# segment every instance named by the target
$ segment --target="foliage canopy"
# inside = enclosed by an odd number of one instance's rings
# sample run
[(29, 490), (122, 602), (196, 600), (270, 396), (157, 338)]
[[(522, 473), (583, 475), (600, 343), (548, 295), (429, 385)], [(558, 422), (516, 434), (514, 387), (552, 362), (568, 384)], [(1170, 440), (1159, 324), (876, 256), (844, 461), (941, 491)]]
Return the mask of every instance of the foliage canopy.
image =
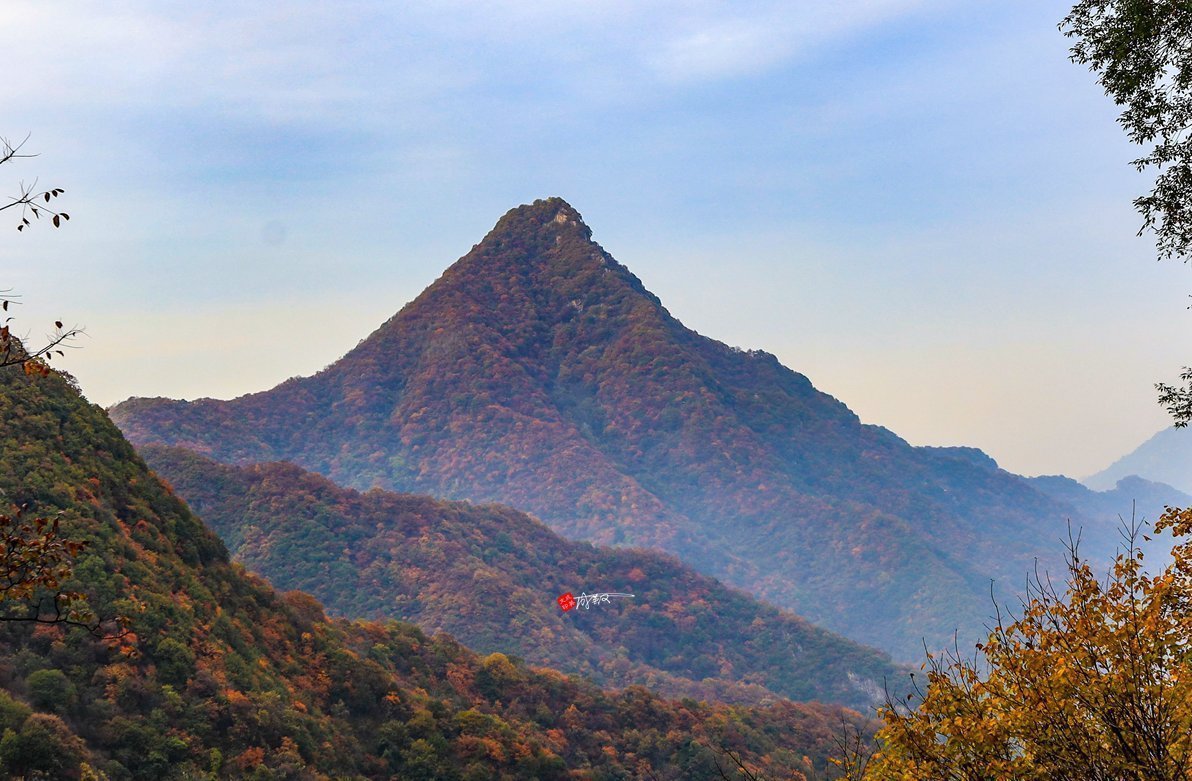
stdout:
[[(1153, 231), (1159, 258), (1188, 258), (1192, 245), (1192, 128), (1192, 4), (1185, 0), (1080, 0), (1059, 25), (1061, 31), (1073, 40), (1071, 59), (1097, 73), (1099, 83), (1122, 110), (1118, 120), (1131, 141), (1146, 148), (1146, 153), (1132, 163), (1140, 171), (1151, 169), (1157, 171), (1152, 191), (1133, 202), (1144, 219), (1138, 235)], [(1180, 428), (1192, 421), (1192, 368), (1185, 368), (1179, 378), (1183, 385), (1156, 384), (1160, 401)]]
[[(1192, 542), (1176, 544), (1172, 563), (1154, 576), (1145, 573), (1136, 526), (1126, 536), (1128, 544), (1105, 579), (1099, 579), (1073, 542), (1069, 548), (1067, 584), (1060, 592), (1046, 575), (1036, 575), (1019, 616), (1013, 620), (999, 619), (987, 642), (972, 660), (955, 651), (927, 658), (927, 685), (913, 711), (904, 703), (888, 702), (882, 713), (881, 750), (860, 777), (870, 781), (979, 781), (1009, 779), (1064, 781), (1187, 781), (1192, 778)], [(1157, 530), (1169, 528), (1178, 539), (1192, 533), (1192, 510), (1168, 510), (1156, 525)]]
[(1070, 58), (1098, 73), (1098, 81), (1122, 111), (1118, 120), (1133, 143), (1149, 147), (1148, 152), (1132, 163), (1140, 171), (1154, 167), (1158, 171), (1152, 192), (1134, 201), (1144, 220), (1140, 233), (1153, 230), (1160, 258), (1187, 257), (1192, 246), (1192, 140), (1186, 137), (1192, 118), (1192, 6), (1184, 0), (1081, 0), (1059, 25), (1066, 36), (1075, 39)]

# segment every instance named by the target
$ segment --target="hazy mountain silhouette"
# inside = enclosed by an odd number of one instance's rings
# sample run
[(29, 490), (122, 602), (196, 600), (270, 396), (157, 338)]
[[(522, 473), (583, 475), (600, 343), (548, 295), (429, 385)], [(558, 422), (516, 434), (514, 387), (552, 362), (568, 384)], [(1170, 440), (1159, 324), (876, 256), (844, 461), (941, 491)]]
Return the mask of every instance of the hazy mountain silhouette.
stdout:
[(1160, 431), (1138, 447), (1103, 470), (1082, 480), (1084, 484), (1095, 490), (1110, 490), (1120, 479), (1135, 475), (1150, 481), (1165, 483), (1185, 493), (1192, 493), (1192, 434), (1189, 430), (1170, 427)]

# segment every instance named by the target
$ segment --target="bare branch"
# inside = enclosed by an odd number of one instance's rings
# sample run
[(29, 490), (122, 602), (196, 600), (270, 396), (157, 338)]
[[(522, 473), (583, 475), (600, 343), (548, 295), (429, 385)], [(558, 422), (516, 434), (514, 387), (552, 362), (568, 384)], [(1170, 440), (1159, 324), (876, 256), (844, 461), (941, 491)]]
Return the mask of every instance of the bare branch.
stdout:
[[(30, 217), (38, 221), (45, 215), (54, 227), (60, 227), (62, 222), (70, 220), (69, 214), (51, 208), (50, 203), (65, 192), (60, 188), (38, 189), (38, 183), (35, 179), (32, 185), (19, 184), (17, 196), (9, 196), (9, 203), (0, 204), (0, 211), (16, 208), (20, 208), (20, 215), (16, 230), (21, 231), (32, 224)], [(21, 154), (20, 151), (28, 140), (28, 135), (24, 140), (14, 145), (6, 138), (0, 138), (0, 165), (19, 159), (25, 159), (37, 156), (32, 154)]]

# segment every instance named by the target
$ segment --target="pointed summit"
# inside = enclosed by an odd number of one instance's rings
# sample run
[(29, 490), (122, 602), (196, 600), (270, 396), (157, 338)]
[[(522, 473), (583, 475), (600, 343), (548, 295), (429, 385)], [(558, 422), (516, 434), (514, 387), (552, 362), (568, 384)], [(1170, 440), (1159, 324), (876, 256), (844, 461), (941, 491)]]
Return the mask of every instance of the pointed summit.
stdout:
[(493, 228), (469, 254), (460, 260), (461, 264), (477, 254), (488, 257), (503, 256), (525, 263), (545, 259), (546, 254), (553, 251), (557, 254), (560, 250), (581, 254), (592, 254), (592, 249), (604, 253), (591, 239), (592, 233), (577, 210), (560, 197), (537, 200), (512, 209), (500, 218)]
[(579, 244), (591, 242), (591, 231), (583, 222), (579, 213), (561, 198), (538, 199), (532, 203), (514, 208), (499, 219), (494, 227), (477, 246), (484, 247), (496, 252), (517, 248), (533, 253), (541, 253), (566, 240)]
[(591, 231), (584, 222), (579, 212), (559, 196), (536, 200), (531, 204), (525, 204), (510, 210), (498, 221), (492, 233), (521, 232), (536, 226), (557, 229), (558, 226), (569, 226), (577, 228), (583, 233), (585, 239), (591, 239)]
[(580, 285), (604, 287), (599, 277), (614, 271), (614, 278), (659, 304), (658, 299), (647, 293), (640, 281), (592, 240), (592, 231), (584, 222), (579, 212), (561, 198), (552, 197), (514, 208), (501, 217), (483, 240), (445, 272), (440, 281), (456, 281), (459, 276), (477, 275), (479, 285), (499, 284), (502, 279), (532, 288), (535, 299), (556, 298), (560, 295), (578, 294)]
[[(666, 331), (684, 331), (640, 280), (596, 243), (578, 211), (559, 197), (540, 200), (508, 211), (473, 249), (449, 267), (438, 280), (361, 345), (358, 351), (395, 349), (389, 334), (400, 334), (396, 339), (406, 343), (412, 330), (432, 329), (428, 338), (458, 346), (465, 343), (493, 345), (527, 369), (527, 358), (541, 362), (550, 346), (549, 333), (558, 328), (606, 331), (632, 320)], [(446, 323), (453, 325), (451, 338), (433, 337), (434, 330)]]

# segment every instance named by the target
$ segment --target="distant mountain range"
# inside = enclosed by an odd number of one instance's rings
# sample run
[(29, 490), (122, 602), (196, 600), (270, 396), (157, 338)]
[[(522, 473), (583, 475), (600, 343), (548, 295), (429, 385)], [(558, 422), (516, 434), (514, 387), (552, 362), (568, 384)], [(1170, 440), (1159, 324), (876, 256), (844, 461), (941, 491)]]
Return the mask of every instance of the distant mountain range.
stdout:
[(1192, 493), (1192, 431), (1171, 427), (1161, 430), (1133, 451), (1118, 460), (1104, 470), (1083, 479), (1083, 483), (1096, 491), (1111, 489), (1120, 479), (1134, 475), (1150, 480), (1168, 484), (1187, 494)]
[(605, 544), (651, 547), (668, 551), (698, 569), (906, 661), (921, 656), (923, 639), (935, 646), (980, 638), (988, 615), (990, 578), (1018, 589), (1036, 558), (1059, 569), (1068, 519), (1085, 528), (1085, 553), (1106, 556), (1116, 542), (1116, 518), (1084, 513), (1078, 490), (1064, 499), (1000, 468), (982, 452), (967, 448), (915, 448), (884, 428), (863, 424), (847, 407), (765, 352), (729, 347), (685, 328), (638, 279), (600, 247), (574, 208), (556, 197), (509, 211), (486, 237), (419, 296), (341, 359), (313, 377), (291, 379), (274, 389), (231, 400), (130, 399), (110, 413), (134, 443), (184, 446), (226, 463), (289, 461), (357, 489), (381, 488), (483, 502), (500, 502), (532, 513), (565, 536)]
[[(226, 542), (235, 558), (279, 588), (308, 591), (337, 615), (371, 619), (406, 618), (429, 632), (446, 631), (479, 653), (503, 652), (609, 685), (641, 684), (661, 693), (722, 701), (756, 702), (776, 697), (844, 703), (866, 712), (881, 700), (884, 687), (901, 688), (910, 681), (887, 657), (721, 585), (662, 553), (605, 548), (564, 540), (535, 519), (500, 505), (474, 505), (374, 490), (362, 495), (287, 463), (228, 467), (179, 448), (144, 446), (141, 454)], [(613, 606), (561, 611), (554, 598), (568, 591), (579, 597), (583, 591), (633, 593)]]
[(1112, 489), (1101, 491), (1090, 491), (1085, 486), (1073, 479), (1061, 476), (1043, 476), (1028, 479), (1032, 485), (1055, 498), (1074, 506), (1082, 517), (1105, 518), (1120, 517), (1123, 522), (1129, 521), (1132, 513), (1136, 519), (1154, 522), (1163, 511), (1165, 506), (1192, 506), (1192, 497), (1164, 483), (1150, 481), (1134, 475), (1118, 479)]

